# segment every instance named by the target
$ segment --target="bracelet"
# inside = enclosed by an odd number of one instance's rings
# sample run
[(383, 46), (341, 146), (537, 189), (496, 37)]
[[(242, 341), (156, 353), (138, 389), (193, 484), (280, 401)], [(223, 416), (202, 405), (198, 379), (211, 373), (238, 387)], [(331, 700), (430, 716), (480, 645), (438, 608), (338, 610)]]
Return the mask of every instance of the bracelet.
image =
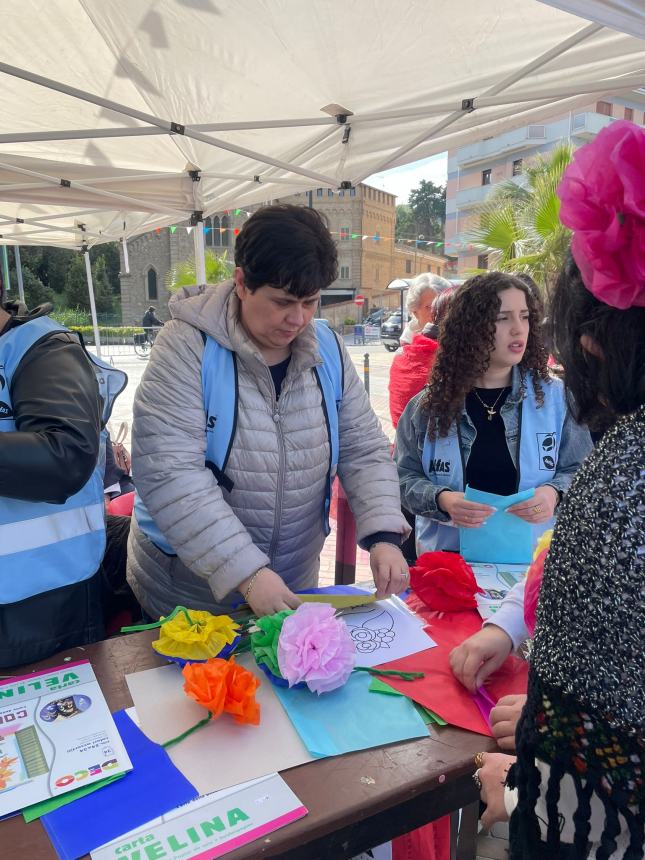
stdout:
[(243, 595), (244, 601), (248, 603), (248, 597), (258, 577), (264, 568), (259, 568), (253, 575)]

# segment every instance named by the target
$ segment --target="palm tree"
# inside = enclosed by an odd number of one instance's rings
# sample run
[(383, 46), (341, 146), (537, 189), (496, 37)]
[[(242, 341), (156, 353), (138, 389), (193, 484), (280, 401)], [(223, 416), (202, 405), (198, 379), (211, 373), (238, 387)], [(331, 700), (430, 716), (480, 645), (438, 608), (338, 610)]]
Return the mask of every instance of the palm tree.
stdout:
[(556, 191), (565, 169), (572, 159), (573, 147), (568, 142), (558, 145), (548, 158), (539, 157), (525, 169), (526, 183), (523, 187), (509, 180), (500, 183), (479, 210), (479, 226), (465, 232), (466, 241), (472, 243), (480, 254), (488, 254), (491, 268), (509, 272), (524, 272), (530, 275), (542, 289), (548, 291), (564, 262), (569, 244), (570, 232), (559, 221), (560, 203)]
[[(205, 257), (206, 283), (216, 284), (231, 277), (233, 272), (233, 264), (227, 259), (226, 252), (220, 255), (215, 254), (212, 250), (206, 250)], [(194, 257), (172, 267), (167, 274), (165, 280), (168, 291), (173, 292), (185, 286), (189, 286), (197, 284), (197, 278)]]

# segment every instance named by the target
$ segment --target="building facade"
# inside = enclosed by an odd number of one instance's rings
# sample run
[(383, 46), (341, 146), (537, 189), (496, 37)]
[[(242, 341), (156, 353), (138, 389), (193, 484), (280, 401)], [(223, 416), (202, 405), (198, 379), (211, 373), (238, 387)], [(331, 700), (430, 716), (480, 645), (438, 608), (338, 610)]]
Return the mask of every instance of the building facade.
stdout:
[[(339, 190), (320, 188), (283, 198), (280, 202), (314, 207), (325, 216), (338, 250), (338, 278), (322, 295), (322, 305), (352, 300), (357, 294), (365, 297), (365, 313), (372, 307), (389, 307), (389, 295), (384, 291), (392, 279), (399, 277), (411, 277), (423, 271), (444, 272), (447, 262), (443, 256), (430, 254), (421, 248), (395, 243), (396, 197), (387, 192), (362, 184), (353, 189)], [(166, 320), (169, 316), (167, 306), (169, 296), (166, 281), (172, 267), (194, 256), (193, 238), (190, 228), (183, 223), (134, 238), (128, 242), (129, 273), (125, 273), (125, 263), (121, 249), (121, 279), (122, 314), (123, 324), (139, 324), (146, 309), (152, 305), (161, 319)], [(204, 220), (205, 248), (227, 255), (232, 260), (235, 237), (247, 219), (260, 206), (253, 206), (244, 210), (236, 209), (214, 214)]]
[(563, 141), (569, 141), (577, 148), (592, 139), (603, 128), (617, 119), (627, 119), (639, 124), (645, 124), (645, 92), (638, 91), (626, 98), (608, 97), (542, 123), (529, 125), (461, 147), (449, 152), (446, 203), (445, 253), (457, 257), (457, 272), (462, 275), (475, 268), (487, 268), (487, 260), (468, 242), (468, 230), (476, 225), (478, 220), (477, 209), (487, 198), (498, 183), (506, 179), (523, 186), (526, 180), (523, 169), (529, 161), (539, 155), (546, 155)]

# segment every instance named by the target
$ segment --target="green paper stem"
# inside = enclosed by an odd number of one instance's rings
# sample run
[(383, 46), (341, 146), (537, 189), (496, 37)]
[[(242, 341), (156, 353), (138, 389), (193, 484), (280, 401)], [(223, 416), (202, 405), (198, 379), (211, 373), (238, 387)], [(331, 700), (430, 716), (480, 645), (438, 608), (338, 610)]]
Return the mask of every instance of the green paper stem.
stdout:
[(212, 714), (209, 710), (208, 716), (200, 721), (196, 724), (179, 735), (161, 744), (162, 747), (166, 749), (180, 742), (203, 726), (207, 725), (212, 718)]
[(125, 633), (142, 631), (146, 630), (155, 629), (161, 626), (167, 622), (173, 620), (180, 611), (185, 615), (187, 622), (191, 625), (194, 623), (187, 609), (182, 606), (176, 606), (172, 613), (159, 621), (146, 624), (122, 627), (120, 632)]
[(371, 675), (375, 676), (394, 677), (401, 680), (410, 681), (425, 677), (425, 673), (421, 672), (413, 672), (393, 670), (384, 670), (376, 668), (366, 667), (355, 667), (353, 671), (356, 672), (366, 672)]

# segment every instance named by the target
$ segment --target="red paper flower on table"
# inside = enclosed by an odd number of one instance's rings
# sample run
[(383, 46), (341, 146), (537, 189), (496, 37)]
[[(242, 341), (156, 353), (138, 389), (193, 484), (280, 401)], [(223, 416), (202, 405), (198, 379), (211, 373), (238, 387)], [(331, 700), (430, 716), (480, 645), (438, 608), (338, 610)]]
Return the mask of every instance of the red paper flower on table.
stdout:
[(410, 568), (410, 580), (412, 589), (429, 608), (436, 611), (457, 611), (477, 608), (477, 603), (475, 597), (476, 593), (484, 593), (477, 585), (472, 569), (458, 553), (436, 551), (422, 554), (417, 560), (417, 564)]
[(228, 660), (213, 658), (204, 663), (188, 664), (181, 670), (185, 679), (184, 688), (186, 694), (211, 713), (214, 720), (224, 712), (232, 714), (238, 723), (258, 725), (260, 720), (260, 708), (255, 699), (255, 693), (260, 682), (252, 673), (235, 663), (234, 658)]
[(627, 121), (618, 121), (604, 128), (593, 141), (577, 150), (557, 190), (561, 202), (560, 221), (574, 231), (571, 250), (587, 289), (603, 303), (619, 309), (645, 306), (645, 175), (643, 169), (645, 162), (645, 130)]

